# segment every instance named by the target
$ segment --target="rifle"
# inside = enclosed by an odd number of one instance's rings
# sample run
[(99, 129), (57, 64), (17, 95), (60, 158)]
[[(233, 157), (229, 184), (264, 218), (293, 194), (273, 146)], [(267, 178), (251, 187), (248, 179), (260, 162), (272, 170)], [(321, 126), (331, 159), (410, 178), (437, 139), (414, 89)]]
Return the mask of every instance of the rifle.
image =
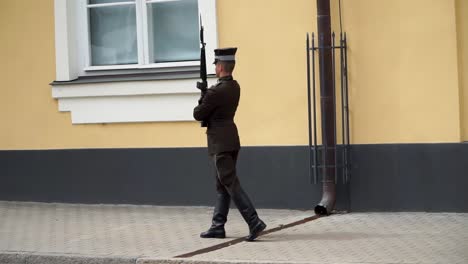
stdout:
[[(201, 82), (197, 82), (197, 88), (201, 90), (201, 97), (199, 101), (199, 105), (200, 104), (207, 90), (207, 75), (206, 60), (205, 47), (206, 43), (204, 43), (204, 28), (203, 28), (201, 16), (200, 17), (200, 40), (201, 44), (200, 59), (200, 77), (202, 81)], [(201, 127), (207, 127), (207, 122), (208, 121), (204, 120), (201, 123)]]

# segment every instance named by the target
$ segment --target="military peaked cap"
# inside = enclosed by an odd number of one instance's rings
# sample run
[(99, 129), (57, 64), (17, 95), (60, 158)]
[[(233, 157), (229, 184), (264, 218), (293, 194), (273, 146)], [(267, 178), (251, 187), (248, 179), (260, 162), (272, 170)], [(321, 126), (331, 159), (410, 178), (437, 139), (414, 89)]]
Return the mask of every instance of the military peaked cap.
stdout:
[(237, 49), (237, 48), (233, 47), (235, 48), (228, 48), (216, 49), (214, 50), (215, 54), (215, 59), (214, 64), (215, 64), (219, 61), (230, 61), (235, 62), (235, 56)]

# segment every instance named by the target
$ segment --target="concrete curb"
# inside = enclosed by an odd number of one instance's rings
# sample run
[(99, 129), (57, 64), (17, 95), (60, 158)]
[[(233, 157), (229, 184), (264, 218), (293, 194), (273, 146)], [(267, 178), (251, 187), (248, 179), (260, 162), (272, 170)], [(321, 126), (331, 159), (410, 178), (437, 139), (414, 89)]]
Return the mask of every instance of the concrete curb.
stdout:
[(56, 254), (41, 254), (25, 252), (0, 252), (0, 264), (315, 264), (310, 262), (300, 262), (294, 261), (290, 262), (258, 261), (230, 260), (197, 260), (185, 258), (160, 258), (138, 257), (110, 256), (109, 257), (103, 256), (64, 255)]
[(114, 256), (94, 256), (72, 255), (48, 254), (41, 254), (26, 252), (0, 252), (0, 264), (136, 264), (138, 257)]
[[(289, 262), (279, 261), (278, 262), (272, 261), (260, 261), (230, 260), (219, 260), (215, 259), (209, 260), (198, 260), (183, 258), (160, 259), (154, 258), (139, 258), (136, 264), (318, 264), (320, 263), (307, 261), (308, 262), (301, 262), (293, 261)], [(320, 264), (324, 264), (321, 261)], [(352, 263), (355, 264), (357, 263)]]

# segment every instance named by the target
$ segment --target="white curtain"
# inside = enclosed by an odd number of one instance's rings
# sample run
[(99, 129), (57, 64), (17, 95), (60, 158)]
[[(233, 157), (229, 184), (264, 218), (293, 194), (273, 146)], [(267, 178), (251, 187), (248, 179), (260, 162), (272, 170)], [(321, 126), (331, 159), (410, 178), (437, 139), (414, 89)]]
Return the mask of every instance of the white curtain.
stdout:
[(199, 34), (199, 14), (197, 0), (184, 0), (180, 1), (172, 1), (152, 3), (148, 4), (148, 19), (150, 58), (150, 62), (166, 62), (185, 61), (198, 60), (200, 55)]

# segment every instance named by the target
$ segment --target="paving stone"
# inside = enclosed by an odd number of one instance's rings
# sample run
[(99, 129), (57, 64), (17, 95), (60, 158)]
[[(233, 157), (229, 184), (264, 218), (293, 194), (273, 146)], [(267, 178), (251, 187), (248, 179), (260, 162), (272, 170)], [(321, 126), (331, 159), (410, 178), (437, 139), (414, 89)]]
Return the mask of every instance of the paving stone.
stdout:
[[(244, 237), (249, 230), (237, 210), (232, 209), (227, 226), (228, 239), (201, 239), (198, 235), (210, 225), (212, 207), (176, 207), (154, 206), (58, 204), (11, 202), (0, 202), (0, 264), (41, 264), (125, 264), (196, 263), (200, 264), (223, 263), (258, 263), (293, 264), (314, 263), (337, 264), (438, 264), (468, 264), (468, 214), (458, 213), (362, 213), (336, 214), (262, 236), (255, 242), (243, 242), (210, 252), (183, 259), (173, 257)], [(269, 229), (304, 219), (314, 214), (310, 211), (260, 209), (259, 214), (267, 223)]]
[[(176, 207), (154, 206), (57, 204), (11, 202), (0, 202), (0, 252), (18, 252), (75, 254), (90, 256), (123, 256), (142, 257), (147, 256), (172, 257), (214, 245), (227, 240), (209, 239), (200, 239), (199, 234), (207, 229), (211, 223), (212, 208), (206, 207)], [(278, 226), (283, 223), (293, 222), (309, 216), (313, 213), (294, 210), (259, 210), (260, 216), (272, 227)], [(226, 228), (228, 239), (240, 238), (248, 234), (248, 227), (236, 209), (232, 209), (230, 213)]]
[(260, 241), (252, 243), (241, 243), (228, 248), (197, 256), (192, 259), (205, 260), (248, 261), (254, 259), (258, 261), (304, 262), (315, 263), (423, 263), (432, 264), (439, 263), (468, 264), (468, 214), (444, 213), (356, 213), (352, 214), (334, 215), (309, 222), (303, 225), (262, 236)]

